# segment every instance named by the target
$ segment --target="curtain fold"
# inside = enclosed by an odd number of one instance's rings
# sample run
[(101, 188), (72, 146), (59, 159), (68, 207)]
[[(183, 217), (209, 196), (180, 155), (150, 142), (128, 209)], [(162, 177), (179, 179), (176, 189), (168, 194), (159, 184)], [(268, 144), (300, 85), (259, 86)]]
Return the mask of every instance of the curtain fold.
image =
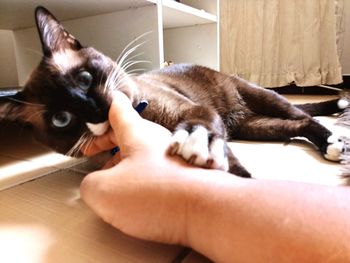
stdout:
[(247, 80), (258, 84), (264, 87), (278, 87), (294, 83), (300, 86), (311, 86), (321, 84), (337, 84), (342, 82), (341, 66), (339, 62), (338, 48), (341, 39), (337, 33), (342, 31), (339, 28), (342, 11), (342, 0), (258, 0), (220, 0), (220, 67), (222, 71), (239, 76)]

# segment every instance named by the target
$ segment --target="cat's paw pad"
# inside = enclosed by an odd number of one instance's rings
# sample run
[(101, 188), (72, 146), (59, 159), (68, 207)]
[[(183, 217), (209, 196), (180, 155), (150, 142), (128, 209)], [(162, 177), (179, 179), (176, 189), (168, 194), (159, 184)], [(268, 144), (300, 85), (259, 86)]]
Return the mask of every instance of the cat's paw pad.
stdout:
[(332, 135), (328, 137), (327, 142), (329, 143), (327, 147), (326, 152), (324, 155), (325, 158), (331, 161), (340, 161), (341, 159), (342, 153), (344, 152), (345, 148), (345, 143), (341, 136), (336, 135)]
[(223, 139), (218, 138), (214, 138), (211, 140), (209, 140), (209, 131), (205, 127), (198, 125), (193, 128), (191, 133), (184, 129), (180, 129), (174, 132), (171, 145), (170, 144), (169, 151), (171, 155), (179, 155), (191, 164), (199, 166), (204, 167), (215, 169), (220, 169), (226, 171), (228, 170), (228, 161), (225, 150), (225, 143)]

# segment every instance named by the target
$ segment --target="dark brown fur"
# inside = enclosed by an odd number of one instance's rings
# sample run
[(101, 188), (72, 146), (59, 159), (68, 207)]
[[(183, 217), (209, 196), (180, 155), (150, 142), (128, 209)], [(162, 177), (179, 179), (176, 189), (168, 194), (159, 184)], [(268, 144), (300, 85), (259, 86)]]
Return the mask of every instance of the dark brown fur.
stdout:
[[(108, 109), (112, 98), (112, 90), (117, 89), (127, 94), (135, 107), (143, 99), (148, 100), (149, 105), (141, 115), (145, 118), (160, 124), (172, 131), (182, 128), (190, 132), (200, 124), (209, 130), (209, 143), (216, 138), (253, 140), (287, 140), (296, 136), (306, 137), (318, 147), (325, 154), (328, 144), (327, 139), (332, 133), (314, 120), (309, 114), (294, 106), (275, 92), (258, 87), (237, 77), (227, 75), (204, 67), (191, 65), (178, 65), (132, 77), (125, 74), (120, 66), (93, 48), (85, 48), (59, 24), (55, 18), (44, 8), (37, 8), (36, 18), (44, 55), (43, 59), (26, 84), (24, 90), (9, 98), (6, 102), (2, 101), (0, 105), (0, 117), (19, 121), (31, 126), (37, 139), (60, 153), (67, 153), (85, 133), (92, 137), (85, 123), (99, 123), (107, 120)], [(68, 111), (73, 113), (72, 123), (64, 129), (58, 129), (51, 124), (53, 114), (61, 111)], [(229, 158), (230, 172), (246, 177), (251, 176), (239, 163), (226, 144), (225, 151)], [(89, 71), (94, 78), (91, 87), (87, 92), (77, 88), (76, 77), (83, 70)], [(112, 73), (121, 73), (122, 79), (115, 79), (114, 86), (105, 82)]]

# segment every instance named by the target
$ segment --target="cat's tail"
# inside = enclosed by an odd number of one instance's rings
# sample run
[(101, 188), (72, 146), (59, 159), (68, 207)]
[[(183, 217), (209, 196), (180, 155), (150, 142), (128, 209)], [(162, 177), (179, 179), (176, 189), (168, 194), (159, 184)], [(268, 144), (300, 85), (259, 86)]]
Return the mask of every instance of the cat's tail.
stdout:
[(331, 115), (337, 113), (343, 112), (344, 110), (350, 106), (350, 101), (346, 100), (348, 99), (338, 98), (340, 99), (335, 99), (326, 101), (313, 103), (297, 104), (293, 105), (295, 106), (312, 116), (324, 116)]
[(313, 103), (297, 104), (293, 105), (295, 106), (312, 116), (324, 116), (331, 115), (337, 113), (343, 113), (350, 110), (350, 90), (344, 90), (339, 92), (339, 98), (336, 99)]

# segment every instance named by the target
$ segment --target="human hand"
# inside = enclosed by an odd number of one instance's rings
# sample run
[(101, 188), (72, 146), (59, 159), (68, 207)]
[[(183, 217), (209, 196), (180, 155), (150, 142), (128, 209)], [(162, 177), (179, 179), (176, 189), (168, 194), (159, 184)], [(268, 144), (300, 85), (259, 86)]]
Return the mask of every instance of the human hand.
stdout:
[(133, 108), (128, 98), (123, 94), (118, 92), (115, 96), (109, 114), (111, 129), (104, 135), (96, 138), (93, 143), (83, 150), (84, 154), (90, 156), (103, 151), (108, 150), (118, 145), (120, 150), (106, 166), (111, 168), (88, 174), (84, 179), (80, 188), (82, 198), (101, 218), (115, 227), (128, 234), (139, 238), (169, 243), (185, 243), (186, 231), (186, 212), (191, 194), (191, 177), (196, 173), (192, 171), (202, 169), (190, 167), (180, 158), (168, 156), (166, 152), (171, 141), (171, 132), (156, 124), (143, 119), (138, 114)]
[(168, 156), (166, 152), (171, 139), (171, 133), (162, 127), (141, 118), (133, 108), (125, 95), (117, 93), (111, 107), (109, 117), (111, 129), (107, 134), (96, 139), (91, 146), (86, 148), (84, 154), (91, 155), (118, 145), (121, 150), (113, 162), (117, 164), (111, 168), (92, 173), (86, 176), (81, 185), (81, 195), (84, 201), (103, 219), (125, 233), (135, 237), (155, 241), (189, 246), (210, 258), (215, 262), (230, 262), (234, 259), (244, 262), (268, 262), (272, 258), (279, 262), (281, 258), (289, 262), (321, 262), (324, 258), (333, 262), (349, 262), (350, 254), (349, 245), (350, 229), (346, 223), (350, 214), (348, 189), (279, 181), (249, 180), (233, 176), (221, 171), (204, 169), (188, 166), (182, 159)]

